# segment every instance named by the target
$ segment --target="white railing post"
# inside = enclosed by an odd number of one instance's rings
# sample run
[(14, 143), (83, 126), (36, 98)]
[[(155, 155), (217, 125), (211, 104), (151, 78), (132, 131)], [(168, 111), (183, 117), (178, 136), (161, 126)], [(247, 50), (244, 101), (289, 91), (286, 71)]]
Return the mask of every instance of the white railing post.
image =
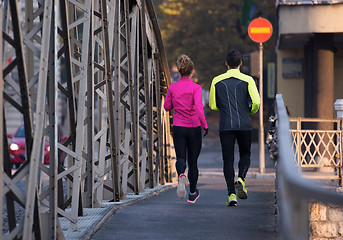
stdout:
[[(334, 108), (337, 114), (337, 119), (339, 119), (343, 121), (343, 99), (337, 99), (334, 104)], [(340, 139), (337, 140), (341, 143), (341, 145), (339, 149), (340, 150), (339, 155), (340, 166), (338, 169), (339, 181), (339, 185), (342, 185), (342, 149), (342, 140), (343, 130), (340, 135)], [(340, 125), (339, 123), (339, 129), (337, 130), (341, 130), (342, 128), (342, 121)]]
[(343, 119), (343, 99), (337, 99), (334, 104), (334, 108), (337, 113), (337, 119)]

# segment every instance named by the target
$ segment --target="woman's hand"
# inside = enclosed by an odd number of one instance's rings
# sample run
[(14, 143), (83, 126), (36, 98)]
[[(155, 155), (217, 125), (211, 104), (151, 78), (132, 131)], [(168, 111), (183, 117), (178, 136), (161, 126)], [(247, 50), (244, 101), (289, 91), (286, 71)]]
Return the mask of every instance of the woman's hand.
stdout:
[(203, 136), (205, 137), (208, 133), (208, 128), (207, 128), (203, 130), (205, 131), (205, 132)]

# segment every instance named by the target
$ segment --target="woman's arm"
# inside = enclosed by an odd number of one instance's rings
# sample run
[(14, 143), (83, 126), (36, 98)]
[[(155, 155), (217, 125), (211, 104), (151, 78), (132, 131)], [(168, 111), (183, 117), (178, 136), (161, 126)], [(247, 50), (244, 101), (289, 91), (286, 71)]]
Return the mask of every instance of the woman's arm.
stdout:
[(169, 111), (173, 109), (172, 98), (172, 94), (171, 85), (168, 89), (164, 104), (164, 109), (167, 111)]
[(194, 95), (194, 108), (200, 121), (203, 128), (206, 129), (208, 128), (207, 122), (206, 121), (204, 113), (204, 109), (202, 101), (202, 89), (200, 85), (199, 84), (195, 90)]

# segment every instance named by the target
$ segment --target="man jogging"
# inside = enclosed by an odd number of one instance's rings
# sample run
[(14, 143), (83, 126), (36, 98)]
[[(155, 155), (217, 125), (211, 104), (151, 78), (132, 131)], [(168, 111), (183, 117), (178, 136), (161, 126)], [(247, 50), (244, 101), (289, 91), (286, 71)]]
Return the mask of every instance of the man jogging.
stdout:
[[(223, 165), (223, 169), (228, 191), (228, 201), (225, 203), (229, 206), (237, 206), (236, 188), (237, 190), (237, 196), (241, 199), (245, 199), (248, 197), (245, 178), (250, 165), (251, 134), (252, 126), (251, 115), (255, 114), (259, 109), (260, 101), (259, 94), (255, 82), (253, 78), (240, 72), (240, 67), (242, 64), (242, 57), (239, 51), (235, 50), (230, 50), (226, 57), (226, 65), (228, 68), (227, 72), (216, 77), (212, 80), (209, 98), (209, 105), (211, 109), (220, 112), (219, 132), (222, 149)], [(238, 144), (240, 157), (238, 167), (239, 167), (238, 178), (234, 181), (235, 176), (234, 165), (234, 147), (236, 139)]]

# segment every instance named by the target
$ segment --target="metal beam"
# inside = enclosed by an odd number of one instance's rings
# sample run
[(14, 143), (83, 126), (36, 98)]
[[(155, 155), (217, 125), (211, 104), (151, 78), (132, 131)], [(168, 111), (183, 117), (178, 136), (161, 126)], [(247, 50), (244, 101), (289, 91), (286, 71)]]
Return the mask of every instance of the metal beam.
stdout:
[(38, 86), (37, 97), (36, 122), (33, 143), (33, 147), (31, 155), (27, 190), (26, 207), (23, 234), (28, 240), (32, 239), (32, 227), (34, 223), (34, 213), (36, 202), (38, 197), (37, 193), (38, 189), (37, 183), (38, 167), (39, 163), (44, 156), (44, 137), (43, 130), (46, 125), (45, 106), (48, 74), (49, 65), (49, 50), (51, 41), (51, 31), (52, 5), (53, 7), (52, 1), (46, 1), (44, 8), (42, 35), (42, 41), (48, 44), (43, 44), (41, 53)]
[[(170, 131), (169, 115), (161, 108), (169, 81), (168, 73), (162, 42), (151, 1), (107, 0), (87, 1), (63, 0), (54, 1), (27, 0), (19, 2), (28, 6), (22, 14), (18, 13), (17, 1), (4, 0), (2, 10), (2, 33), (4, 46), (0, 46), (3, 56), (0, 64), (5, 84), (10, 87), (4, 90), (4, 114), (9, 113), (8, 106), (17, 109), (17, 114), (23, 118), (26, 133), (27, 161), (12, 175), (7, 136), (6, 118), (0, 124), (0, 132), (3, 136), (2, 150), (4, 170), (0, 176), (4, 183), (0, 193), (6, 200), (8, 226), (4, 231), (7, 239), (29, 238), (44, 239), (63, 239), (64, 235), (58, 219), (62, 217), (70, 222), (69, 232), (77, 230), (78, 224), (78, 217), (83, 215), (84, 207), (100, 207), (104, 201), (120, 201), (132, 192), (139, 194), (146, 187), (152, 188), (169, 180), (172, 173)], [(46, 144), (49, 143), (49, 164), (44, 163)], [(21, 31), (19, 17), (26, 21), (25, 30)], [(15, 218), (21, 209), (25, 209), (25, 217)], [(22, 189), (17, 185), (22, 181), (26, 181), (26, 188)], [(15, 56), (10, 63), (6, 63), (10, 56)], [(33, 120), (35, 124), (34, 139), (32, 127)], [(60, 77), (59, 72), (64, 73), (65, 79)], [(35, 66), (34, 62), (40, 62), (39, 66)], [(0, 82), (0, 101), (2, 87)], [(25, 71), (29, 65), (31, 71)]]
[[(3, 52), (2, 47), (3, 43), (2, 38), (2, 23), (0, 26), (0, 103), (3, 103), (3, 91), (4, 89), (2, 71), (2, 56)], [(0, 104), (0, 153), (3, 153), (3, 108), (3, 104)], [(1, 195), (0, 202), (0, 207), (1, 205), (0, 212), (0, 218), (2, 223), (3, 221), (3, 194), (3, 171), (0, 171), (0, 183), (1, 181), (0, 190), (0, 197)], [(3, 161), (4, 159), (2, 155), (0, 158), (0, 166), (3, 166)], [(2, 19), (2, 6), (0, 3), (0, 19)], [(3, 231), (3, 225), (1, 224), (0, 229), (1, 234)]]

